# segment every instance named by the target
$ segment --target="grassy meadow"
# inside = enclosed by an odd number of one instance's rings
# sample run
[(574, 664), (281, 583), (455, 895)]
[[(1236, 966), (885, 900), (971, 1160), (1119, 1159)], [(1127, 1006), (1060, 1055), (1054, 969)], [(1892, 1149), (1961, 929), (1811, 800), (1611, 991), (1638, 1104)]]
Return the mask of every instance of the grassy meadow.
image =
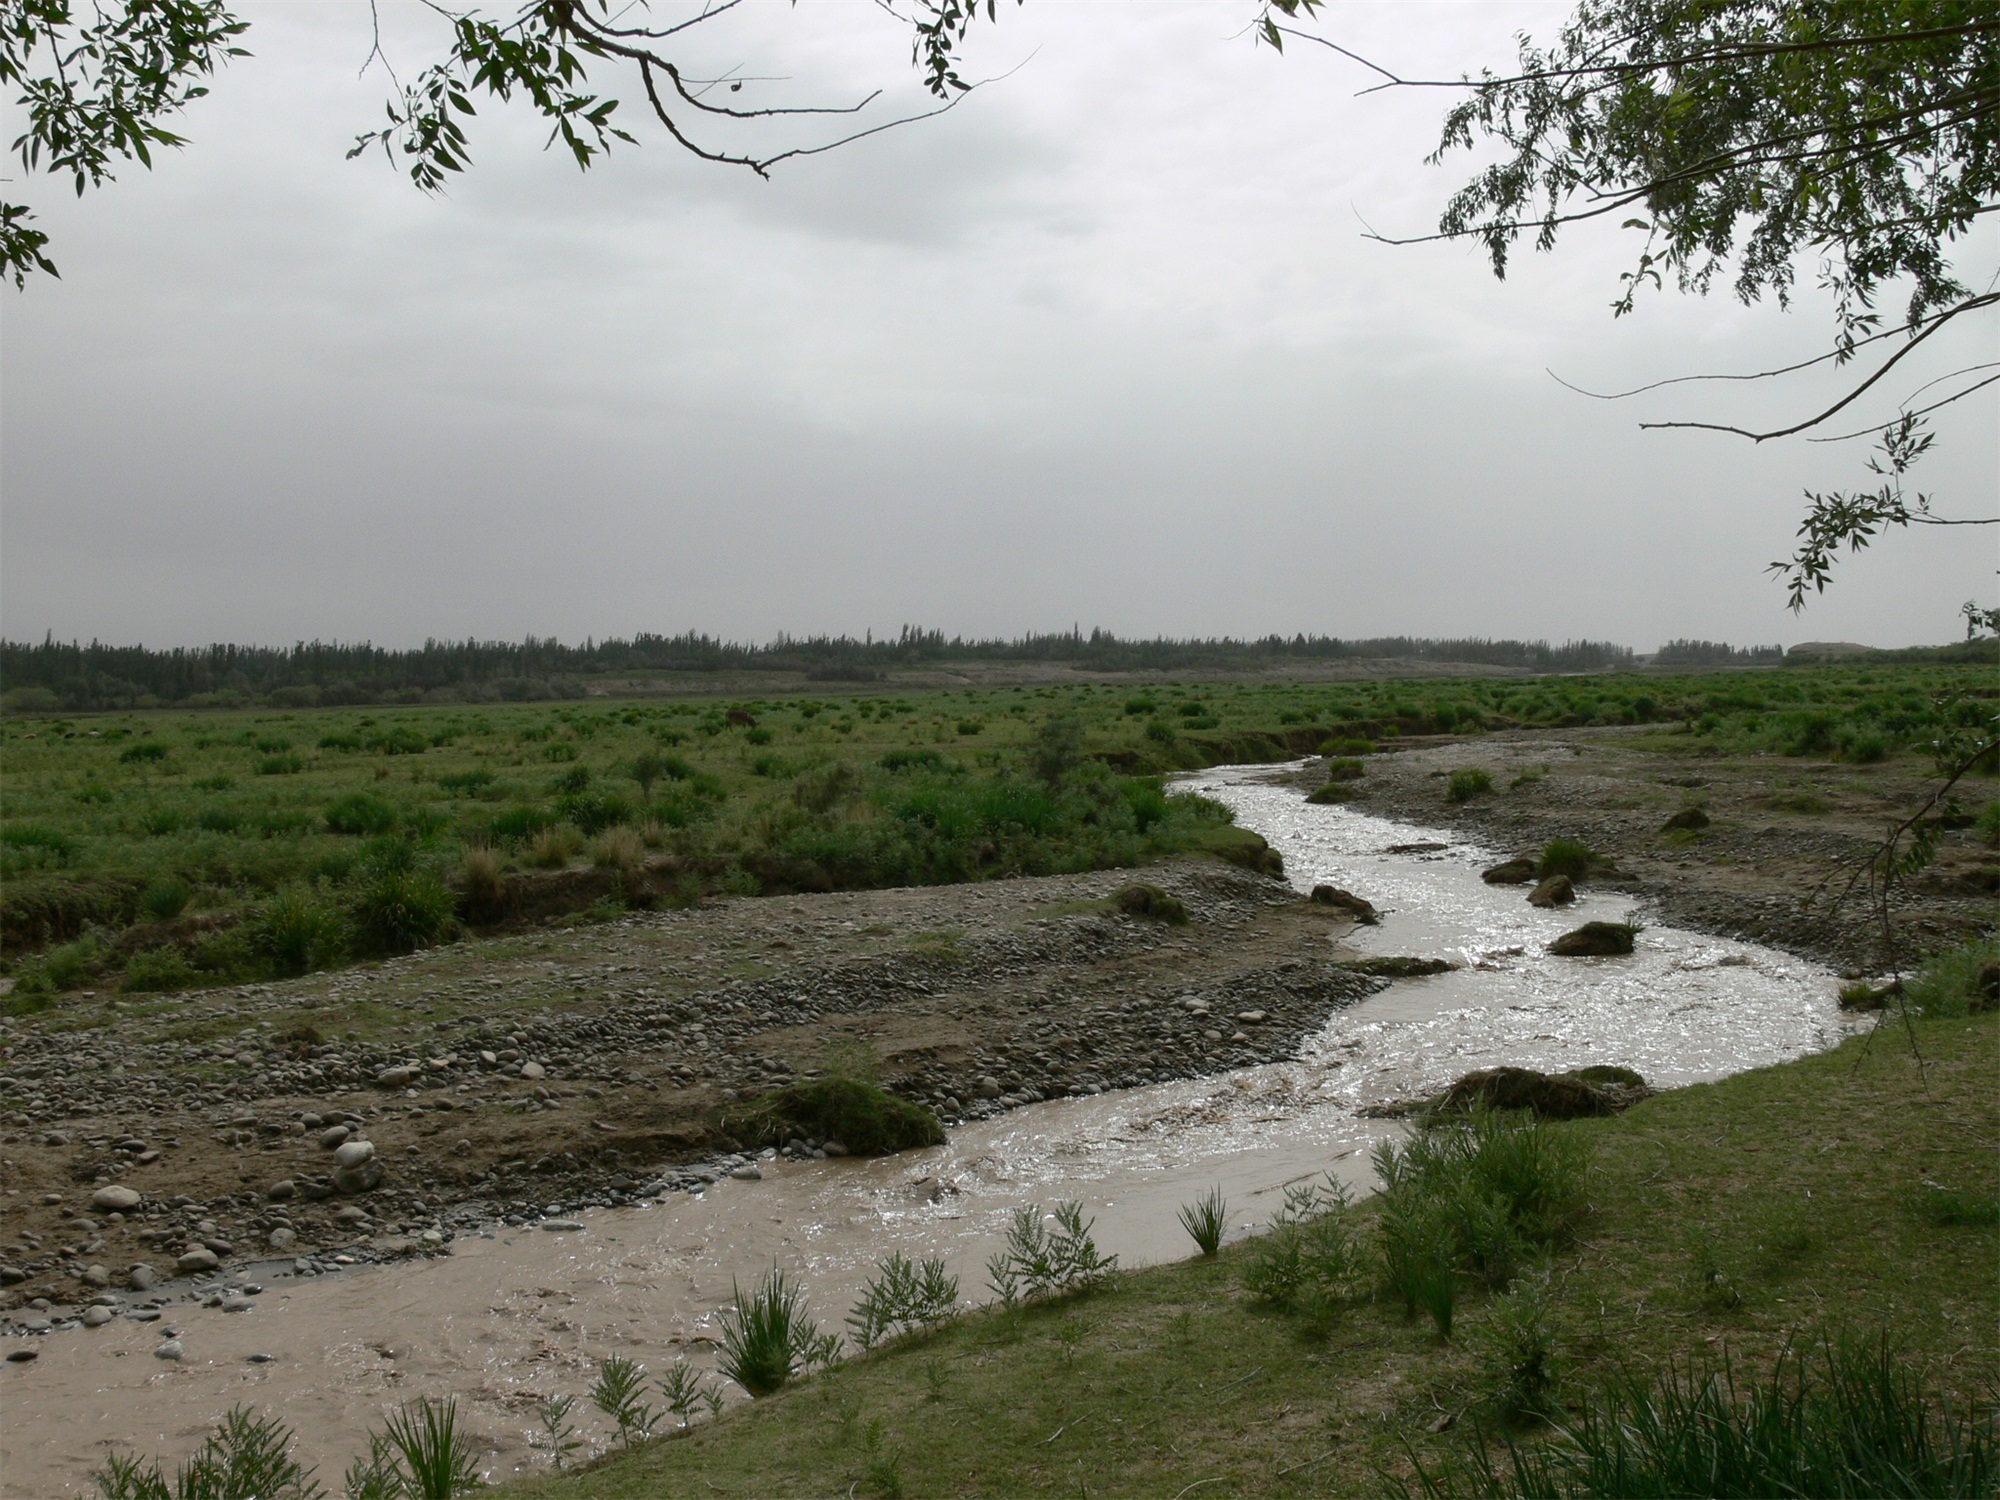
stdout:
[[(1407, 1170), (1385, 1195), (1264, 1232), (1214, 1255), (1110, 1276), (1093, 1290), (1009, 1309), (997, 1306), (853, 1358), (710, 1423), (659, 1418), (656, 1434), (579, 1472), (516, 1483), (506, 1493), (566, 1500), (653, 1496), (1291, 1495), (1423, 1493), (1418, 1466), (1452, 1494), (1992, 1494), (1997, 1476), (1992, 1421), (2000, 1374), (2000, 1182), (1991, 1145), (2000, 1133), (2000, 1020), (1988, 1015), (1916, 1022), (1917, 1059), (1900, 1027), (1794, 1063), (1660, 1095), (1613, 1119), (1491, 1127), (1513, 1150), (1482, 1183), (1441, 1173), (1442, 1216), (1412, 1242), (1410, 1216), (1429, 1212), (1421, 1171)], [(1850, 1440), (1865, 1467), (1895, 1443), (1849, 1418), (1809, 1437), (1807, 1455), (1749, 1443), (1748, 1477), (1625, 1473), (1563, 1488), (1511, 1487), (1509, 1442), (1531, 1459), (1564, 1447), (1557, 1430), (1584, 1433), (1610, 1400), (1730, 1375), (1734, 1410), (1781, 1365), (1824, 1392), (1829, 1352), (1844, 1376), (1880, 1368), (1886, 1337), (1889, 1369), (1930, 1411), (1930, 1437), (1942, 1447), (1947, 1415), (1984, 1434), (1985, 1467), (1954, 1484), (1917, 1469), (1905, 1485), (1839, 1473)], [(1817, 1487), (1782, 1488), (1785, 1463), (1821, 1464)], [(1425, 1280), (1411, 1273), (1425, 1246), (1456, 1243)], [(1484, 1483), (1478, 1453), (1492, 1454), (1502, 1482)], [(841, 1309), (813, 1310), (836, 1327)]]
[(504, 923), (509, 882), (597, 869), (609, 878), (575, 881), (567, 920), (615, 913), (627, 902), (688, 901), (706, 894), (894, 886), (1123, 866), (1231, 838), (1220, 808), (1163, 796), (1162, 774), (1209, 764), (1320, 753), (1356, 758), (1399, 736), (1598, 724), (1657, 725), (1643, 741), (1665, 753), (1778, 755), (1870, 763), (1918, 750), (1993, 713), (1991, 670), (1981, 665), (1887, 664), (1680, 675), (1618, 674), (1318, 683), (1108, 684), (523, 705), (115, 712), (6, 718), (0, 742), (0, 932), (16, 1010), (47, 994), (101, 984), (158, 991), (291, 974), (420, 947)]

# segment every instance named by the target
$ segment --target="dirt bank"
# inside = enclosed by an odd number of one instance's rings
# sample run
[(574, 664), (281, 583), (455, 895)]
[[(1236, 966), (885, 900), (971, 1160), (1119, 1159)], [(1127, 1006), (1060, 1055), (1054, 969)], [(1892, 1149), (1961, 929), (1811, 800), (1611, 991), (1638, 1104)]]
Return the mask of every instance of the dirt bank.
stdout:
[[(1531, 854), (1557, 836), (1578, 839), (1614, 861), (1618, 874), (1593, 877), (1598, 884), (1630, 892), (1661, 920), (1726, 937), (1754, 939), (1849, 969), (1873, 973), (1886, 966), (1881, 929), (1863, 888), (1835, 900), (1893, 822), (1908, 814), (1930, 793), (1926, 764), (1908, 756), (1870, 767), (1772, 756), (1722, 757), (1659, 748), (1671, 738), (1651, 729), (1573, 729), (1505, 732), (1468, 739), (1421, 743), (1368, 758), (1354, 806), (1378, 815), (1452, 830), (1508, 854)], [(2000, 854), (1966, 828), (1943, 835), (1938, 862), (1899, 890), (1894, 907), (1903, 960), (1993, 930)], [(1445, 800), (1449, 774), (1464, 767), (1490, 771), (1493, 790), (1457, 804)], [(1701, 809), (1706, 826), (1669, 831), (1666, 820), (1689, 807)], [(1979, 781), (1961, 799), (1972, 808), (1994, 793), (1991, 781)], [(1299, 778), (1308, 788), (1325, 783), (1325, 769), (1314, 767)]]
[[(183, 1256), (205, 1250), (223, 1265), (284, 1256), (310, 1272), (340, 1253), (365, 1259), (424, 1252), (470, 1225), (688, 1185), (738, 1145), (719, 1124), (735, 1100), (814, 1071), (843, 1049), (873, 1052), (886, 1085), (960, 1119), (1051, 1096), (1083, 1094), (1287, 1057), (1335, 1009), (1380, 986), (1334, 966), (1347, 917), (1299, 900), (1282, 882), (1211, 860), (1183, 860), (1146, 873), (1187, 907), (1185, 927), (1120, 914), (1109, 899), (1132, 875), (1108, 872), (951, 887), (759, 899), (452, 947), (333, 975), (144, 1002), (88, 998), (6, 1024), (0, 1035), (0, 1189), (6, 1192), (0, 1270), (16, 1319), (59, 1320), (96, 1296), (118, 1307), (140, 1264), (169, 1279)], [(333, 1192), (336, 1135), (371, 1141), (385, 1176), (371, 1191)], [(141, 1195), (129, 1212), (92, 1207), (93, 1194), (113, 1184)]]

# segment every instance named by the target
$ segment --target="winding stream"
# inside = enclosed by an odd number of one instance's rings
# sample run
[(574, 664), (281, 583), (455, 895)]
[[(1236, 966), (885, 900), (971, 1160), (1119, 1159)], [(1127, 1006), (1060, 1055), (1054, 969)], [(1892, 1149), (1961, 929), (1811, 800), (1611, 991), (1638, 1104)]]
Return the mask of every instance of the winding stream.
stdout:
[[(1329, 1170), (1365, 1188), (1369, 1145), (1397, 1127), (1357, 1117), (1357, 1108), (1434, 1092), (1470, 1069), (1508, 1062), (1554, 1070), (1593, 1063), (1623, 1063), (1662, 1087), (1707, 1080), (1832, 1046), (1847, 1033), (1829, 971), (1771, 949), (1650, 926), (1630, 959), (1549, 959), (1545, 942), (1586, 918), (1623, 919), (1630, 902), (1591, 893), (1563, 913), (1529, 908), (1521, 888), (1485, 886), (1477, 872), (1498, 856), (1445, 834), (1306, 802), (1274, 767), (1219, 767), (1181, 784), (1224, 801), (1281, 852), (1294, 887), (1326, 881), (1365, 894), (1385, 915), (1344, 940), (1367, 953), (1451, 958), (1460, 971), (1401, 983), (1335, 1015), (1291, 1063), (1026, 1107), (957, 1128), (947, 1146), (885, 1159), (764, 1163), (762, 1182), (723, 1181), (702, 1195), (578, 1216), (571, 1231), (510, 1230), (457, 1240), (449, 1257), (308, 1280), (273, 1275), (248, 1315), (186, 1305), (152, 1326), (127, 1321), (40, 1337), (34, 1364), (0, 1366), (0, 1495), (30, 1497), (90, 1492), (85, 1476), (113, 1443), (180, 1459), (230, 1404), (245, 1400), (280, 1416), (330, 1486), (385, 1412), (415, 1395), (457, 1393), (491, 1480), (546, 1463), (529, 1443), (538, 1398), (586, 1388), (598, 1358), (619, 1352), (659, 1370), (678, 1353), (710, 1366), (718, 1311), (775, 1260), (802, 1280), (823, 1323), (836, 1327), (876, 1263), (893, 1250), (946, 1257), (968, 1297), (984, 1296), (984, 1267), (1016, 1206), (1080, 1198), (1095, 1217), (1098, 1244), (1132, 1266), (1188, 1253), (1175, 1210), (1216, 1183), (1229, 1195), (1233, 1236), (1269, 1218), (1285, 1185)], [(178, 1329), (186, 1358), (171, 1364), (151, 1357), (166, 1327)], [(1390, 845), (1444, 845), (1392, 855)]]

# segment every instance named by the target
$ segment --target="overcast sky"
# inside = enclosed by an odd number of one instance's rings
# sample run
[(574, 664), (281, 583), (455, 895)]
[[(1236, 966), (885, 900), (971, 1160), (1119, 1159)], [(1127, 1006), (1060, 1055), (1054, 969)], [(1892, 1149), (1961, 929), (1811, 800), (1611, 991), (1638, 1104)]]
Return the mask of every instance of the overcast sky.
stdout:
[[(1953, 639), (1961, 600), (1994, 596), (1992, 536), (1980, 529), (1896, 537), (1840, 570), (1833, 592), (1795, 619), (1762, 565), (1788, 552), (1804, 489), (1854, 484), (1866, 450), (1636, 430), (1641, 417), (1801, 414), (1831, 385), (1694, 389), (1623, 405), (1573, 395), (1546, 372), (1594, 389), (1793, 361), (1826, 347), (1824, 306), (1809, 294), (1790, 312), (1664, 294), (1617, 322), (1607, 310), (1637, 237), (1606, 225), (1494, 279), (1470, 246), (1387, 247), (1363, 232), (1422, 233), (1470, 162), (1425, 166), (1444, 99), (1435, 92), (1355, 94), (1369, 79), (1325, 49), (1254, 47), (1247, 0), (1032, 0), (976, 34), (967, 73), (1005, 76), (946, 116), (779, 168), (774, 182), (688, 159), (628, 105), (620, 117), (644, 140), (586, 176), (541, 147), (546, 132), (526, 108), (489, 108), (473, 125), (474, 172), (433, 200), (380, 158), (342, 159), (388, 96), (361, 0), (248, 5), (250, 49), (180, 123), (192, 145), (79, 200), (47, 177), (6, 187), (35, 206), (63, 275), (5, 291), (0, 624), (7, 636), (183, 643), (709, 631), (737, 639), (921, 625), (977, 635), (1096, 625), (1131, 634), (1393, 633), (1612, 638), (1645, 650), (1670, 637), (1895, 644)], [(826, 103), (886, 85), (885, 106), (918, 105), (904, 32), (865, 0), (755, 0), (691, 44), (693, 66), (785, 78), (733, 97)], [(1564, 6), (1342, 2), (1322, 29), (1405, 73), (1443, 75), (1510, 59), (1515, 30), (1553, 35)], [(1918, 476), (1946, 510), (1989, 515), (1996, 506), (1996, 404), (1972, 399), (1941, 416), (1942, 445)], [(435, 22), (388, 3), (386, 48), (406, 77), (437, 52)], [(1997, 258), (1990, 225), (1963, 262), (1984, 281)], [(1993, 358), (1991, 320), (1947, 352)]]

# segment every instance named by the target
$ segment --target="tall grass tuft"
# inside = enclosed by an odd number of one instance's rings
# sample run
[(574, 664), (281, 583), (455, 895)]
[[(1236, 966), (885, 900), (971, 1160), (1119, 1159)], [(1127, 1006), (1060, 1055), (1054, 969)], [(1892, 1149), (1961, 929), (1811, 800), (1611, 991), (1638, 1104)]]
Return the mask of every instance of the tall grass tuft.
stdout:
[(732, 1306), (723, 1312), (721, 1372), (755, 1397), (766, 1397), (813, 1368), (831, 1363), (838, 1353), (838, 1338), (821, 1332), (809, 1314), (802, 1290), (774, 1266), (761, 1285), (747, 1295), (736, 1287)]
[(349, 946), (349, 928), (345, 917), (321, 889), (312, 886), (294, 885), (277, 892), (246, 922), (246, 941), (251, 952), (279, 977), (296, 976), (337, 965), (345, 957)]
[(1221, 1187), (1217, 1186), (1207, 1194), (1179, 1210), (1178, 1219), (1205, 1258), (1219, 1253), (1227, 1222), (1227, 1202)]
[(351, 902), (350, 912), (359, 948), (374, 954), (402, 954), (433, 945), (445, 935), (451, 925), (455, 904), (452, 895), (436, 877), (425, 871), (385, 869), (369, 878)]
[(1447, 783), (1446, 800), (1455, 804), (1465, 802), (1491, 791), (1493, 783), (1491, 773), (1482, 768), (1462, 768), (1451, 773)]
[(407, 1405), (390, 1417), (382, 1433), (370, 1432), (368, 1457), (353, 1461), (344, 1477), (348, 1500), (455, 1500), (479, 1487), (472, 1439), (457, 1426), (458, 1414), (455, 1399), (435, 1400), (427, 1398)]
[(1633, 1376), (1613, 1381), (1585, 1402), (1579, 1415), (1552, 1441), (1532, 1446), (1505, 1434), (1498, 1454), (1481, 1440), (1435, 1471), (1417, 1461), (1419, 1493), (1440, 1500), (1520, 1500), (1537, 1497), (1798, 1496), (1840, 1500), (1957, 1500), (1991, 1496), (2000, 1482), (2000, 1451), (1992, 1415), (1976, 1419), (1928, 1397), (1917, 1378), (1899, 1365), (1887, 1345), (1827, 1341), (1813, 1360), (1788, 1349), (1770, 1376), (1741, 1391), (1730, 1365), (1676, 1369), (1655, 1381)]
[(1588, 875), (1592, 869), (1602, 863), (1600, 857), (1580, 840), (1559, 836), (1545, 845), (1537, 865), (1538, 878), (1546, 879), (1559, 874), (1578, 879)]

